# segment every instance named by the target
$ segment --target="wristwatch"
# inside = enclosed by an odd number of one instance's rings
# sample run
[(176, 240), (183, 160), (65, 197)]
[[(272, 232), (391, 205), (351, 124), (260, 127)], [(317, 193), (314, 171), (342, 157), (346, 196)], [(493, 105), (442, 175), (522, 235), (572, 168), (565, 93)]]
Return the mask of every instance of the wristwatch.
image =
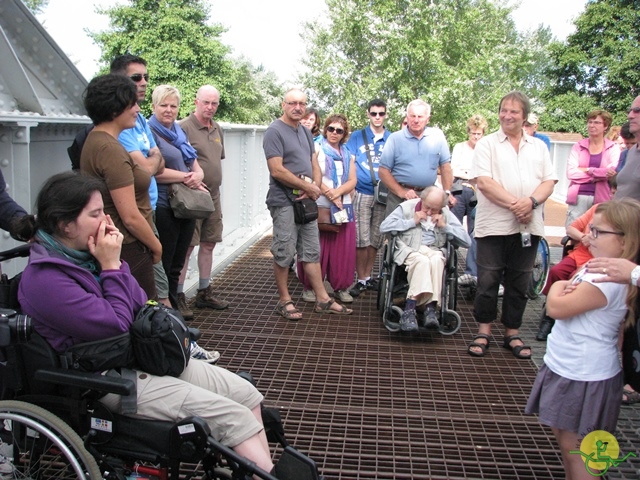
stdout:
[(631, 275), (631, 281), (632, 285), (637, 286), (638, 286), (638, 281), (640, 278), (640, 266), (637, 266), (632, 270)]
[(539, 202), (535, 199), (536, 198), (532, 196), (530, 197), (529, 197), (532, 202), (532, 209), (536, 209), (539, 205)]

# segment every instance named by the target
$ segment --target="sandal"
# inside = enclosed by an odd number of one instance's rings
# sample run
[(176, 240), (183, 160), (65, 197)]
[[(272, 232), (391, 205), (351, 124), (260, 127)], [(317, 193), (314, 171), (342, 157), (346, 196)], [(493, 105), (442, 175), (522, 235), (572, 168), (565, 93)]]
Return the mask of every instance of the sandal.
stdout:
[[(470, 343), (467, 350), (470, 355), (478, 357), (484, 357), (486, 352), (490, 345), (490, 339), (489, 335), (485, 334), (478, 334), (473, 337), (474, 341)], [(486, 343), (477, 342), (476, 339), (485, 339)], [(482, 350), (479, 352), (471, 349), (475, 347), (479, 348)]]
[[(314, 313), (323, 313), (340, 315), (342, 314), (347, 315), (351, 315), (353, 312), (353, 310), (339, 304), (332, 299), (328, 300), (330, 301), (324, 302), (317, 302), (314, 309)], [(337, 305), (342, 309), (338, 310), (331, 308), (333, 304)]]
[[(506, 349), (511, 351), (516, 358), (521, 359), (531, 359), (531, 347), (526, 345), (518, 345), (512, 346), (511, 342), (518, 340), (522, 342), (522, 340), (519, 336), (516, 335), (512, 336), (504, 336), (503, 347)], [(528, 349), (530, 354), (523, 354), (521, 350), (527, 350)]]
[[(284, 318), (290, 321), (298, 321), (302, 319), (302, 315), (300, 311), (296, 309), (293, 300), (289, 300), (283, 303), (279, 301), (276, 306), (276, 312)], [(287, 305), (292, 305), (295, 307), (292, 309), (287, 309)]]
[(640, 402), (640, 393), (637, 392), (633, 390), (624, 388), (626, 389), (623, 389), (623, 396), (622, 403), (625, 405), (630, 405), (635, 404)]

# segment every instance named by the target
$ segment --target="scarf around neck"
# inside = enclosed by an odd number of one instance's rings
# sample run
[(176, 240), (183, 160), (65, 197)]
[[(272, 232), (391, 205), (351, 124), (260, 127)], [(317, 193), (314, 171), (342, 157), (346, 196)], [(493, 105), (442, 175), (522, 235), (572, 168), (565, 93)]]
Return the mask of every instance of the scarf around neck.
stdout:
[(174, 122), (171, 128), (167, 128), (158, 121), (155, 115), (151, 115), (148, 121), (149, 126), (164, 139), (182, 152), (183, 161), (187, 164), (191, 164), (197, 157), (197, 153), (194, 147), (190, 144), (186, 135), (180, 126), (180, 125)]
[(66, 246), (54, 237), (41, 229), (38, 229), (35, 236), (37, 240), (47, 251), (56, 256), (61, 257), (78, 266), (87, 269), (98, 279), (101, 271), (100, 265), (96, 258), (88, 252), (72, 249)]
[[(344, 144), (340, 146), (340, 152), (336, 151), (323, 136), (320, 144), (325, 156), (325, 176), (333, 181), (334, 188), (337, 188), (340, 184), (345, 183), (348, 179), (350, 162), (349, 161), (349, 154)], [(343, 174), (341, 183), (338, 183), (337, 172), (335, 165), (335, 161), (341, 161), (343, 164)]]

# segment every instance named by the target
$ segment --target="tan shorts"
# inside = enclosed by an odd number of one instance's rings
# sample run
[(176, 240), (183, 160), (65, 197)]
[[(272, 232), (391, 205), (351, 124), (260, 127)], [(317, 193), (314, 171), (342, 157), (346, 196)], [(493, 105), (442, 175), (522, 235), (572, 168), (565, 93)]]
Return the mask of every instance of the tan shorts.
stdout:
[(196, 221), (196, 225), (190, 246), (194, 247), (198, 245), (202, 242), (213, 243), (218, 243), (222, 242), (223, 225), (222, 218), (223, 218), (220, 197), (220, 191), (211, 193), (215, 209), (208, 218)]

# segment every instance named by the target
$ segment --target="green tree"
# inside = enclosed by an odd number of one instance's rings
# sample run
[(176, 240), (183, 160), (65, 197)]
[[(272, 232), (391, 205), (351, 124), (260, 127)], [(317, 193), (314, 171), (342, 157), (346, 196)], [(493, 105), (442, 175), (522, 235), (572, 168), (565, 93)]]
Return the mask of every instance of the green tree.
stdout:
[(301, 80), (310, 93), (310, 101), (318, 105), (323, 112), (335, 111), (345, 113), (355, 126), (364, 124), (364, 107), (371, 98), (379, 97), (387, 100), (391, 127), (399, 127), (406, 104), (412, 99), (421, 98), (430, 103), (433, 111), (431, 122), (444, 130), (451, 143), (465, 139), (465, 120), (474, 113), (481, 113), (489, 118), (492, 129), (497, 127), (497, 109), (500, 97), (516, 88), (535, 98), (545, 85), (543, 73), (547, 59), (544, 50), (551, 37), (548, 30), (542, 29), (523, 35), (518, 33), (510, 16), (511, 8), (488, 0), (375, 0), (327, 0), (329, 22), (316, 22), (307, 25), (308, 51), (307, 72)]
[[(547, 73), (551, 80), (550, 86), (544, 96), (547, 102), (555, 103), (556, 109), (549, 110), (549, 122), (561, 126), (564, 120), (563, 115), (573, 111), (574, 115), (583, 115), (585, 105), (590, 104), (598, 108), (603, 108), (614, 114), (614, 122), (621, 125), (626, 119), (626, 111), (634, 98), (640, 94), (640, 40), (640, 12), (637, 0), (590, 0), (587, 5), (585, 11), (575, 20), (576, 32), (568, 37), (566, 42), (554, 42), (550, 48), (552, 64)], [(560, 111), (561, 117), (556, 119), (555, 113)], [(580, 118), (584, 125), (586, 115)]]
[(31, 12), (35, 15), (42, 12), (47, 6), (50, 0), (23, 0), (23, 2)]
[[(262, 97), (265, 89), (260, 87), (254, 76), (255, 69), (245, 60), (233, 60), (229, 55), (230, 49), (220, 41), (220, 36), (225, 30), (220, 24), (208, 24), (209, 8), (205, 0), (130, 0), (125, 4), (98, 11), (110, 17), (110, 29), (103, 32), (90, 32), (91, 37), (102, 49), (103, 74), (108, 70), (108, 65), (115, 56), (127, 53), (141, 56), (147, 61), (151, 88), (161, 84), (170, 84), (179, 88), (182, 96), (180, 115), (185, 117), (193, 108), (193, 99), (198, 88), (205, 84), (213, 84), (220, 92), (220, 105), (217, 115), (219, 120), (241, 123), (262, 123), (272, 118), (272, 113), (268, 107), (272, 99)], [(151, 106), (148, 102), (142, 107), (146, 114), (150, 113)], [(272, 85), (272, 90), (277, 90), (277, 85)], [(261, 77), (260, 82), (268, 81)]]

